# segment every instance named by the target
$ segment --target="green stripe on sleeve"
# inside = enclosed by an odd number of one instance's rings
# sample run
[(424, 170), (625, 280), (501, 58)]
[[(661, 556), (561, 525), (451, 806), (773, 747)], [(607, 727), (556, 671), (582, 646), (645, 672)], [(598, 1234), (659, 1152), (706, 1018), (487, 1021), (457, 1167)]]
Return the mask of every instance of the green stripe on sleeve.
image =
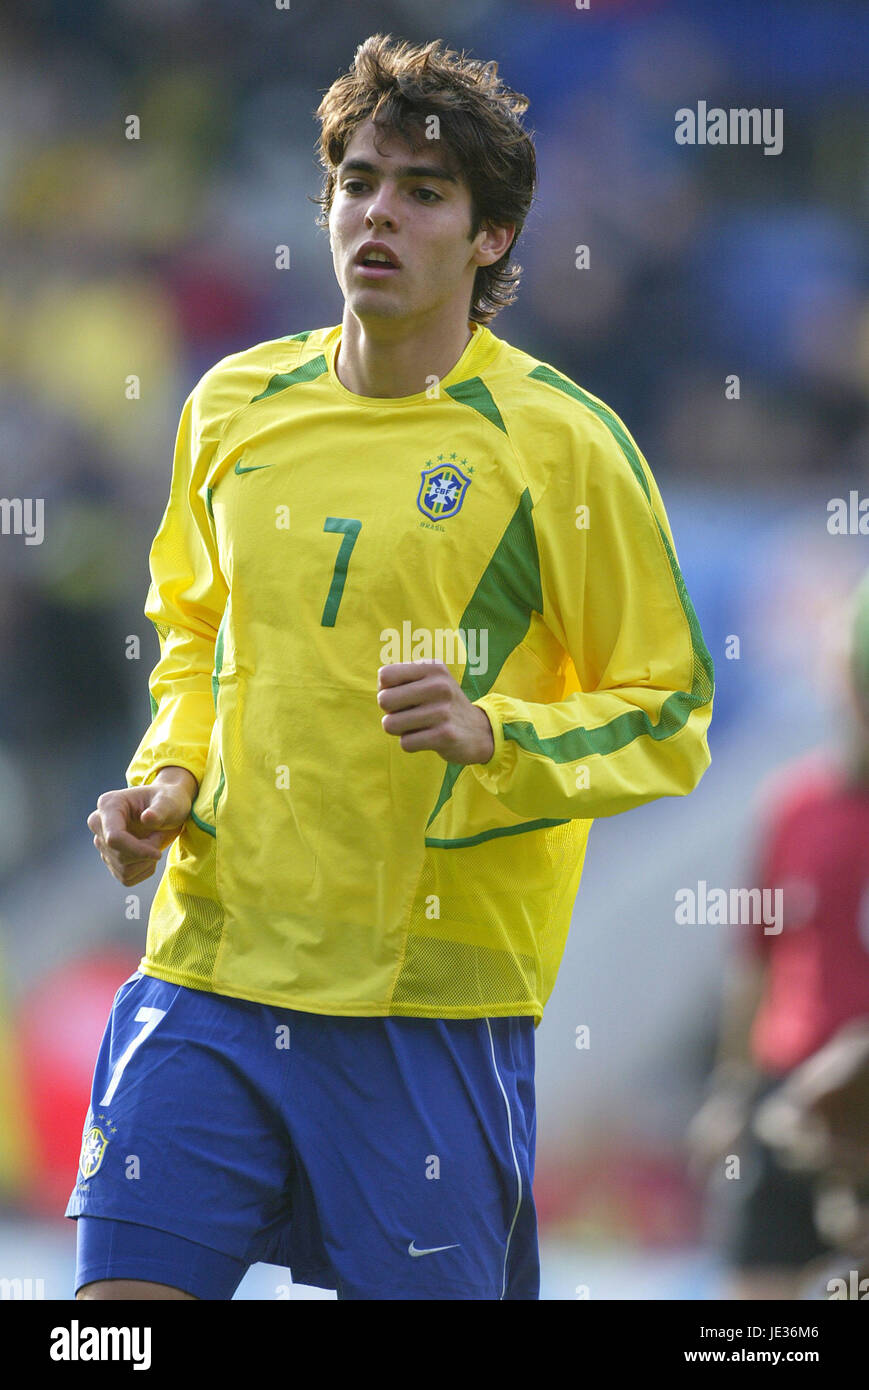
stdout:
[(560, 376), (550, 368), (542, 364), (529, 373), (530, 378), (542, 381), (581, 402), (606, 425), (617, 442), (649, 501), (651, 497), (647, 479), (635, 447), (624, 428), (613, 412), (590, 396), (575, 384)]
[[(656, 515), (655, 520), (668, 560), (683, 612), (689, 627), (692, 650), (692, 682), (690, 691), (675, 692), (664, 701), (656, 724), (643, 710), (631, 710), (596, 729), (576, 728), (551, 738), (541, 738), (531, 721), (517, 721), (503, 725), (504, 738), (513, 740), (522, 748), (560, 764), (575, 761), (591, 755), (606, 755), (620, 750), (643, 734), (659, 741), (672, 737), (684, 727), (693, 710), (708, 703), (714, 692), (714, 668), (672, 547)], [(561, 378), (549, 368), (541, 365), (530, 373), (530, 377), (543, 381), (586, 405), (608, 427), (651, 505), (648, 481), (636, 449), (622, 425), (610, 410), (590, 397), (573, 383)]]

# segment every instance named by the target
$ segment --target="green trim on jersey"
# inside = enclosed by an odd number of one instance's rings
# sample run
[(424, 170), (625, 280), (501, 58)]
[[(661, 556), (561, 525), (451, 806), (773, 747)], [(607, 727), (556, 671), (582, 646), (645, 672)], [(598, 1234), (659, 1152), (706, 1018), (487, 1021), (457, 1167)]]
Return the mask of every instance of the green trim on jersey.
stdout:
[(256, 403), (284, 390), (291, 386), (303, 383), (310, 383), (327, 372), (327, 363), (324, 355), (320, 354), (287, 373), (280, 373), (272, 376), (266, 388), (260, 393), (252, 398), (250, 404)]
[(528, 374), (531, 379), (542, 381), (581, 402), (606, 425), (618, 444), (650, 503), (651, 497), (647, 479), (634, 446), (618, 418), (600, 402), (589, 395), (574, 383), (560, 376), (550, 368), (544, 365), (540, 365)]
[(225, 773), (222, 758), (219, 758), (220, 771), (220, 775), (213, 799), (213, 812), (216, 820), (218, 803), (225, 787)]
[[(534, 611), (542, 614), (543, 603), (538, 552), (532, 517), (533, 505), (529, 490), (526, 488), (458, 624), (462, 630), (487, 628), (494, 639), (485, 676), (477, 677), (466, 667), (460, 688), (471, 701), (478, 700), (490, 691), (506, 660), (525, 637)], [(430, 825), (452, 793), (456, 781), (464, 765), (450, 762), (447, 766), (437, 802), (426, 824)]]
[(446, 393), (458, 402), (477, 410), (482, 416), (502, 430), (506, 434), (508, 433), (500, 412), (489, 390), (478, 376), (445, 388)]
[(227, 599), (216, 637), (215, 646), (215, 652), (214, 669), (212, 677), (212, 693), (216, 713), (219, 689), (219, 676), (223, 660), (225, 626), (230, 606), (229, 600)]
[(199, 828), (215, 838), (216, 838), (216, 828), (204, 822), (191, 808), (190, 817)]
[(426, 847), (453, 849), (469, 847), (499, 837), (519, 834), (569, 823), (568, 819), (551, 819), (541, 818), (514, 826), (499, 827), (470, 836), (454, 839), (439, 839), (426, 837), (425, 842)]

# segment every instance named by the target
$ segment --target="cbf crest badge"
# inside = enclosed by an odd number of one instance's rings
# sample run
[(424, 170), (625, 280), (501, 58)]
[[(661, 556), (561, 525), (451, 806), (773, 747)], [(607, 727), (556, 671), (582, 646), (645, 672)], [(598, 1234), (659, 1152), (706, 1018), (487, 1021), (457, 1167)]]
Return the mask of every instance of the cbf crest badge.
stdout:
[(452, 463), (440, 464), (422, 470), (422, 480), (417, 499), (417, 506), (424, 515), (434, 521), (442, 521), (457, 514), (461, 507), (471, 479)]
[(79, 1167), (84, 1178), (88, 1179), (94, 1176), (100, 1168), (107, 1145), (109, 1140), (100, 1127), (95, 1125), (86, 1132), (83, 1139)]

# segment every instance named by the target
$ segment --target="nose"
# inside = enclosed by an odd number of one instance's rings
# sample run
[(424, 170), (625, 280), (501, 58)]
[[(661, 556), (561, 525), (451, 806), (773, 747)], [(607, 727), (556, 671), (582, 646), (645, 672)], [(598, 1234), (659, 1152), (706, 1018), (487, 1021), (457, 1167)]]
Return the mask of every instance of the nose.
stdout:
[(372, 226), (388, 225), (394, 228), (395, 222), (395, 211), (393, 205), (394, 194), (382, 183), (375, 194), (373, 194), (366, 212), (366, 221), (370, 222)]

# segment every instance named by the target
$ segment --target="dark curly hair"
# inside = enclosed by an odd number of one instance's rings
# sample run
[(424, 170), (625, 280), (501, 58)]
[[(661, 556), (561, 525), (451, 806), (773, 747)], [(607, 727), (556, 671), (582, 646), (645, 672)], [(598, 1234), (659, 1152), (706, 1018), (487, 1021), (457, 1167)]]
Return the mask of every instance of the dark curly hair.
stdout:
[(324, 174), (317, 225), (327, 229), (336, 183), (336, 173), (357, 126), (371, 119), (379, 131), (395, 133), (414, 149), (426, 144), (426, 118), (437, 115), (447, 163), (466, 180), (471, 195), (471, 242), (482, 226), (516, 225), (512, 244), (497, 262), (476, 270), (469, 319), (487, 325), (500, 310), (514, 303), (523, 268), (510, 260), (532, 203), (537, 177), (536, 156), (531, 136), (518, 119), (530, 104), (528, 98), (507, 87), (497, 73), (497, 61), (483, 62), (444, 47), (441, 39), (418, 47), (389, 35), (375, 34), (358, 46), (351, 68), (330, 86), (315, 113), (322, 126), (316, 148)]

